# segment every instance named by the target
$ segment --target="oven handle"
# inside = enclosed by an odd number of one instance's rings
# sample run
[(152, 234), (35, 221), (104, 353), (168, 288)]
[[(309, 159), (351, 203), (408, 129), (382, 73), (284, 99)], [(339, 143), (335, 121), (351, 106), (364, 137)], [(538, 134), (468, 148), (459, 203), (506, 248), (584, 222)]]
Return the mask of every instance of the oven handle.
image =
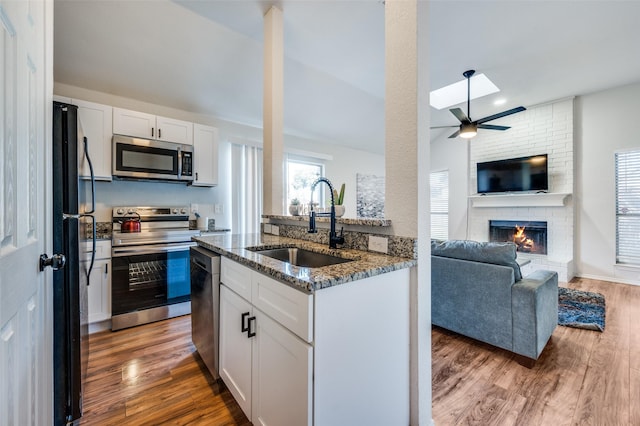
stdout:
[(161, 253), (187, 250), (191, 247), (198, 245), (194, 242), (181, 244), (169, 244), (148, 246), (126, 247), (112, 247), (112, 257), (117, 257), (131, 255), (156, 254)]

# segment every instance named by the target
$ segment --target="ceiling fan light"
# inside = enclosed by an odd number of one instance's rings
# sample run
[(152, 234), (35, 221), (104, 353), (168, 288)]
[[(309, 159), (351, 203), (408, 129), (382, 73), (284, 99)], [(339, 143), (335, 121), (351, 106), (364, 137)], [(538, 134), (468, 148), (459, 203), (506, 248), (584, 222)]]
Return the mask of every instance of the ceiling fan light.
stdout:
[(462, 138), (469, 139), (474, 137), (477, 133), (477, 127), (474, 125), (470, 123), (466, 124), (462, 124), (460, 127), (460, 131), (459, 136)]

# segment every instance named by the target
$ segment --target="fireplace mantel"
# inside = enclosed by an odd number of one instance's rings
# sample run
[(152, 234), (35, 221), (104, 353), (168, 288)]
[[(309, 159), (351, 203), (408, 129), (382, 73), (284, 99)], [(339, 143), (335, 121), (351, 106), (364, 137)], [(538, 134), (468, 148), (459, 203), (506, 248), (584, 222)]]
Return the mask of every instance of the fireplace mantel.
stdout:
[(510, 193), (508, 194), (478, 195), (469, 196), (472, 207), (479, 208), (512, 207), (561, 207), (565, 205), (567, 198), (572, 194), (568, 193)]

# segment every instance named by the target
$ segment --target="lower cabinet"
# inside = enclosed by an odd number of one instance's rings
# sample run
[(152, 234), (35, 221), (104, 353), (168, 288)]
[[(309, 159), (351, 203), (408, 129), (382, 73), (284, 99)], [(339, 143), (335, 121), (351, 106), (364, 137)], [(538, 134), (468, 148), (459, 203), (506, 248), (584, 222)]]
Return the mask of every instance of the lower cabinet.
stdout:
[[(111, 318), (111, 241), (97, 241), (96, 246), (96, 254), (92, 271), (89, 277), (90, 284), (88, 288), (88, 322), (92, 323), (107, 320)], [(88, 267), (91, 260), (91, 243), (89, 242), (84, 245), (83, 259), (82, 260), (83, 264), (81, 270)]]
[(402, 269), (323, 289), (310, 294), (296, 289), (231, 259), (221, 257), (220, 322), (220, 375), (241, 408), (255, 426), (343, 426), (362, 425), (373, 426), (406, 425), (410, 423), (410, 269)]
[(254, 425), (275, 426), (295, 426), (311, 424), (313, 355), (311, 345), (302, 340), (280, 324), (269, 317), (223, 284), (221, 288), (220, 301), (220, 375), (244, 412)]

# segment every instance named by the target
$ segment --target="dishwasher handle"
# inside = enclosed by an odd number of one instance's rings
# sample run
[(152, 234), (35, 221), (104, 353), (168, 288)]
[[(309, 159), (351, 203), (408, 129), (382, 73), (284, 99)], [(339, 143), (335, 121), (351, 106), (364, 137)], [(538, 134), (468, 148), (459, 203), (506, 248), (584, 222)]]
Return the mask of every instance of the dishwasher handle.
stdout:
[(191, 262), (196, 266), (213, 275), (219, 274), (220, 270), (220, 256), (213, 252), (202, 248), (198, 246), (192, 246), (190, 249), (190, 254)]

